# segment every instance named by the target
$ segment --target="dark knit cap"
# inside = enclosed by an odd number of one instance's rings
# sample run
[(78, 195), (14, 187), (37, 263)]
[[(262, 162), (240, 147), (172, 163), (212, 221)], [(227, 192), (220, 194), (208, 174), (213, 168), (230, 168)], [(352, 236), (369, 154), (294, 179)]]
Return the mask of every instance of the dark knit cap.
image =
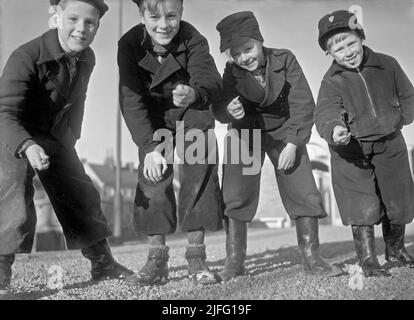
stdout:
[[(98, 9), (100, 13), (100, 17), (102, 17), (109, 9), (109, 7), (105, 4), (104, 0), (76, 0), (88, 3), (94, 6)], [(50, 0), (50, 4), (53, 5), (58, 5), (61, 0)]]
[(232, 14), (226, 17), (217, 24), (216, 28), (220, 35), (220, 51), (223, 52), (230, 48), (241, 45), (250, 39), (254, 39), (263, 42), (264, 40), (261, 34), (258, 23), (253, 13), (249, 11), (245, 11)]
[(320, 46), (324, 51), (328, 49), (326, 47), (326, 43), (327, 39), (337, 33), (345, 31), (356, 31), (362, 39), (365, 39), (365, 34), (362, 26), (358, 23), (356, 15), (354, 13), (344, 10), (338, 10), (326, 15), (320, 19), (318, 26), (319, 32), (318, 41)]

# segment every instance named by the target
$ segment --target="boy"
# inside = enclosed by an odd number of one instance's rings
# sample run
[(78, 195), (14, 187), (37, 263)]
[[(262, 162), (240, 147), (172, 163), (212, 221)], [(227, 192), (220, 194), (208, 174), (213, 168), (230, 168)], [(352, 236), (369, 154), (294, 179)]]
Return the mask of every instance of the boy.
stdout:
[(411, 223), (414, 216), (414, 192), (406, 145), (400, 129), (413, 121), (414, 101), (414, 88), (394, 57), (375, 52), (363, 45), (365, 35), (354, 14), (344, 10), (339, 10), (325, 16), (319, 21), (319, 46), (332, 56), (334, 61), (323, 78), (314, 115), (316, 127), (320, 135), (328, 142), (331, 156), (332, 176), (333, 186), (343, 225), (351, 225), (357, 256), (365, 276), (389, 276), (389, 273), (380, 266), (375, 251), (374, 224), (382, 223), (386, 260), (413, 267), (414, 259), (408, 253), (404, 245), (405, 224)]
[(82, 254), (91, 261), (91, 275), (94, 280), (100, 280), (109, 277), (124, 277), (132, 272), (114, 261), (106, 239), (111, 234), (100, 207), (100, 198), (92, 182), (86, 174), (74, 148), (75, 142), (80, 136), (87, 86), (95, 61), (93, 52), (89, 47), (95, 36), (99, 26), (100, 19), (108, 9), (103, 0), (51, 0), (50, 4), (55, 6), (57, 30), (51, 30), (14, 51), (7, 62), (0, 81), (0, 289), (4, 294), (8, 292), (11, 278), (11, 269), (16, 253), (30, 253), (32, 248), (36, 221), (36, 214), (33, 201), (34, 188), (32, 184), (33, 176), (37, 173), (48, 195), (57, 216), (63, 228), (69, 249), (81, 248)]
[[(235, 13), (224, 18), (217, 26), (221, 38), (220, 51), (227, 53), (230, 59), (226, 66), (223, 77), (224, 94), (222, 100), (214, 109), (218, 120), (224, 123), (230, 122), (228, 138), (231, 133), (248, 144), (250, 153), (256, 148), (260, 149), (258, 162), (262, 165), (266, 153), (273, 163), (282, 201), (288, 214), (295, 222), (304, 270), (308, 273), (332, 276), (342, 274), (341, 270), (326, 263), (319, 255), (318, 220), (327, 216), (322, 206), (322, 200), (314, 180), (306, 148), (311, 132), (314, 101), (306, 79), (294, 55), (288, 50), (267, 48), (263, 46), (263, 38), (260, 32), (258, 22), (251, 11)], [(243, 274), (247, 242), (247, 225), (255, 216), (259, 199), (261, 171), (248, 175), (243, 173), (244, 164), (233, 161), (235, 156), (240, 160), (240, 155), (233, 154), (231, 148), (227, 143), (223, 175), (223, 195), (227, 220), (227, 233), (226, 246), (227, 256), (224, 268), (219, 273), (220, 278), (225, 281)], [(252, 145), (251, 140), (254, 128), (261, 130), (261, 145)], [(249, 128), (249, 138), (244, 138), (240, 131)]]
[[(213, 59), (210, 55), (207, 41), (192, 25), (181, 20), (183, 9), (183, 0), (133, 0), (138, 6), (142, 23), (132, 28), (119, 40), (118, 59), (120, 74), (121, 109), (127, 125), (134, 141), (139, 148), (139, 179), (136, 193), (134, 223), (136, 231), (140, 231), (149, 235), (149, 249), (147, 262), (137, 274), (127, 279), (133, 285), (151, 285), (168, 280), (168, 252), (169, 248), (166, 244), (166, 235), (175, 232), (177, 223), (175, 198), (172, 185), (173, 177), (172, 161), (168, 161), (168, 155), (161, 150), (162, 143), (156, 139), (155, 134), (161, 130), (170, 132), (174, 139), (183, 134), (189, 134), (196, 128), (208, 141), (208, 131), (214, 129), (214, 119), (209, 109), (210, 102), (221, 90), (221, 80)], [(216, 283), (216, 277), (207, 266), (204, 239), (204, 233), (206, 229), (213, 231), (221, 229), (221, 205), (216, 162), (212, 164), (203, 163), (189, 164), (185, 158), (184, 163), (179, 165), (180, 179), (180, 192), (178, 200), (178, 216), (181, 230), (187, 233), (189, 243), (185, 253), (188, 263), (188, 273), (196, 283), (205, 284)], [(212, 151), (205, 145), (201, 157), (206, 161)], [(189, 143), (186, 138), (184, 149), (177, 144), (178, 153), (183, 154)], [(183, 128), (175, 126), (177, 121), (183, 121)]]

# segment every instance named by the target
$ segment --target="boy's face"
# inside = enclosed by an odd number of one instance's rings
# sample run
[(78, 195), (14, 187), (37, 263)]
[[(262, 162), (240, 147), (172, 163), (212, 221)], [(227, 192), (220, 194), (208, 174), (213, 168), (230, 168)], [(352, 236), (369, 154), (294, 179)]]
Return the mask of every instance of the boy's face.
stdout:
[(247, 70), (251, 72), (256, 70), (263, 64), (264, 60), (264, 56), (261, 43), (257, 41), (251, 39), (241, 45), (234, 47), (230, 49), (230, 54), (236, 64), (242, 68)]
[(342, 66), (349, 69), (355, 69), (359, 67), (363, 59), (363, 55), (364, 53), (361, 38), (353, 33), (347, 33), (346, 37), (345, 37), (340, 41), (332, 44), (328, 51), (330, 55), (334, 58), (337, 63)]
[(174, 38), (178, 32), (182, 15), (183, 9), (181, 2), (177, 0), (166, 0), (165, 2), (159, 4), (156, 12), (152, 12), (146, 9), (140, 15), (148, 33), (154, 42), (160, 45), (165, 46), (169, 44)]
[(60, 22), (58, 28), (58, 33), (60, 42), (65, 52), (72, 55), (78, 54), (90, 46), (94, 38), (99, 27), (100, 14), (98, 9), (90, 4), (80, 1), (68, 1), (59, 14)]

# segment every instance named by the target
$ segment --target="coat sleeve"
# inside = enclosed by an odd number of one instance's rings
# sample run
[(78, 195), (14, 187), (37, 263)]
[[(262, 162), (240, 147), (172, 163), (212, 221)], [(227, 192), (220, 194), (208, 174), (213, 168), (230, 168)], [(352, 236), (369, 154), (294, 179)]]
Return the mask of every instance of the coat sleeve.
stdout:
[(216, 120), (222, 123), (229, 123), (234, 119), (227, 113), (227, 107), (231, 100), (238, 96), (238, 92), (236, 89), (236, 83), (234, 78), (232, 75), (232, 67), (231, 63), (227, 63), (225, 69), (223, 76), (223, 89), (220, 97), (217, 103), (212, 106), (212, 110)]
[(127, 41), (121, 39), (118, 44), (118, 61), (120, 80), (119, 86), (120, 94), (120, 107), (127, 126), (131, 134), (133, 140), (138, 147), (146, 153), (151, 153), (160, 142), (154, 140), (154, 128), (149, 115), (149, 94), (145, 88), (142, 80), (139, 75), (139, 70), (134, 55), (134, 51)]
[(321, 84), (315, 109), (314, 116), (315, 125), (318, 132), (320, 136), (328, 142), (328, 144), (334, 144), (332, 137), (333, 130), (335, 126), (341, 126), (346, 127), (346, 124), (344, 120), (345, 110), (343, 106), (343, 101), (340, 94), (334, 86), (324, 79)]
[(190, 106), (191, 108), (208, 109), (210, 105), (215, 103), (220, 95), (222, 88), (222, 82), (221, 77), (217, 69), (213, 58), (209, 52), (209, 46), (207, 40), (195, 28), (188, 26), (185, 37), (189, 39), (187, 45), (189, 52), (188, 56), (187, 69), (190, 75), (190, 85), (196, 92), (196, 101)]
[(306, 144), (309, 141), (313, 124), (313, 114), (315, 106), (311, 90), (300, 65), (294, 55), (290, 54), (286, 62), (286, 80), (290, 86), (290, 90), (288, 94), (288, 98), (290, 118), (288, 120), (286, 124), (288, 129), (286, 141), (298, 145)]
[(36, 66), (34, 61), (29, 54), (20, 48), (13, 52), (6, 64), (4, 68), (2, 77), (0, 79), (0, 142), (11, 152), (17, 157), (19, 156), (17, 153), (21, 144), (32, 137), (20, 123), (19, 116), (26, 107), (27, 98), (30, 96), (31, 84), (36, 78)]
[(413, 122), (414, 114), (414, 89), (412, 84), (405, 73), (402, 69), (398, 62), (395, 60), (395, 80), (397, 93), (399, 101), (401, 106), (402, 118), (402, 124), (407, 125)]

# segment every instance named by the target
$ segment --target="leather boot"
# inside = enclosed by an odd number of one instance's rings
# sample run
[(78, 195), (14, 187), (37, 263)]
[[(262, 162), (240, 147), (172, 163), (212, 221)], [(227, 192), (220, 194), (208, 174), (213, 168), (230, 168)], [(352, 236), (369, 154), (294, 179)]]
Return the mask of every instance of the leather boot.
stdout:
[(133, 272), (115, 261), (112, 255), (110, 248), (106, 239), (104, 239), (86, 248), (81, 249), (82, 255), (91, 261), (91, 276), (94, 281), (98, 281), (117, 278), (118, 279), (124, 279), (129, 275), (133, 274)]
[(368, 277), (386, 277), (390, 276), (389, 272), (382, 268), (381, 267), (377, 258), (375, 244), (374, 225), (370, 225), (368, 226), (352, 226), (352, 231), (356, 250), (357, 256), (359, 260), (359, 264), (362, 269), (365, 276)]
[(186, 250), (185, 257), (188, 263), (188, 274), (190, 278), (194, 281), (194, 283), (203, 285), (214, 284), (218, 282), (215, 274), (211, 271), (207, 265), (206, 260), (206, 252), (204, 244), (189, 244)]
[(9, 255), (0, 255), (0, 299), (4, 298), (8, 295), (10, 294), (10, 287), (12, 272), (12, 265), (14, 262), (15, 257), (14, 253)]
[(247, 223), (242, 221), (238, 221), (231, 218), (228, 218), (226, 225), (226, 254), (227, 254), (224, 267), (218, 274), (219, 278), (223, 281), (227, 281), (231, 279), (244, 274), (245, 270), (244, 263), (246, 258), (247, 240)]
[(132, 285), (137, 286), (149, 286), (166, 283), (168, 280), (168, 264), (169, 254), (168, 256), (169, 247), (164, 245), (160, 245), (158, 246), (150, 246), (148, 254), (148, 258), (145, 264), (138, 273), (132, 275), (126, 278), (126, 282)]
[(382, 222), (383, 237), (385, 242), (385, 259), (392, 263), (400, 264), (407, 267), (414, 268), (414, 257), (410, 255), (405, 247), (404, 243), (405, 233), (405, 225), (401, 225), (391, 224), (387, 216), (385, 216)]
[(298, 243), (302, 259), (302, 263), (305, 273), (310, 274), (314, 274), (330, 277), (342, 275), (345, 273), (341, 269), (335, 266), (331, 265), (324, 261), (320, 255), (318, 232), (318, 217), (300, 217), (295, 220)]

